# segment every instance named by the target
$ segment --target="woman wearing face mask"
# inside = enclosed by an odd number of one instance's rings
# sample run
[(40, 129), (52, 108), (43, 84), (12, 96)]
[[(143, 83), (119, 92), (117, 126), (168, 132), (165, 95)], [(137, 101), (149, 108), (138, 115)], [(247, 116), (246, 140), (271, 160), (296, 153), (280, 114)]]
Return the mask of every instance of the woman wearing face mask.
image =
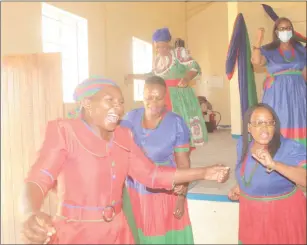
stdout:
[[(26, 244), (41, 244), (45, 243), (58, 244), (133, 244), (134, 240), (122, 210), (122, 190), (127, 174), (150, 188), (166, 189), (171, 190), (174, 184), (186, 183), (194, 180), (210, 178), (214, 180), (224, 181), (228, 176), (229, 169), (220, 165), (215, 168), (177, 169), (161, 166), (155, 166), (142, 152), (139, 147), (135, 144), (130, 130), (118, 126), (118, 122), (124, 111), (124, 100), (120, 89), (114, 82), (104, 79), (89, 79), (78, 85), (75, 91), (74, 98), (81, 106), (72, 119), (59, 119), (48, 123), (44, 142), (37, 159), (30, 171), (26, 180), (25, 189), (22, 200), (24, 219), (22, 231), (23, 238)], [(52, 218), (40, 210), (45, 197), (54, 185), (57, 180), (58, 209), (56, 217)]]
[(191, 147), (204, 144), (207, 140), (207, 131), (205, 122), (202, 116), (202, 113), (199, 106), (197, 98), (192, 88), (188, 86), (190, 81), (197, 77), (202, 72), (197, 62), (192, 58), (184, 47), (182, 47), (182, 43), (177, 42), (177, 46), (174, 50), (170, 44), (172, 38), (168, 28), (163, 28), (157, 30), (153, 35), (153, 41), (157, 54), (155, 58), (154, 65), (152, 72), (147, 74), (131, 74), (126, 77), (126, 80), (139, 79), (145, 80), (147, 76), (156, 75), (161, 77), (164, 79), (167, 86), (167, 92), (165, 100), (167, 109), (168, 109), (182, 116), (190, 129), (191, 133)]
[(306, 106), (306, 48), (297, 41), (293, 35), (294, 31), (293, 26), (290, 20), (286, 18), (280, 18), (275, 22), (273, 34), (273, 42), (261, 47), (264, 35), (264, 29), (260, 28), (258, 32), (258, 38), (253, 48), (252, 59), (252, 63), (256, 65), (266, 66), (267, 70), (269, 74), (264, 84), (264, 90), (262, 102), (268, 104), (273, 107), (281, 121), (281, 132), (283, 136), (296, 140), (306, 145), (306, 117), (307, 113)]
[[(189, 151), (189, 130), (181, 116), (172, 112), (165, 110), (165, 105), (166, 85), (163, 79), (157, 76), (146, 78), (144, 89), (144, 107), (130, 111), (123, 119), (121, 125), (129, 128), (133, 133), (136, 144), (141, 148), (148, 158), (149, 158), (158, 166), (166, 166), (181, 169), (185, 169), (190, 167)], [(126, 183), (136, 219), (136, 224), (139, 231), (139, 239), (141, 244), (194, 244), (191, 225), (189, 217), (186, 198), (187, 186), (185, 186), (184, 191), (181, 195), (174, 195), (173, 191), (161, 190), (154, 190), (143, 185), (136, 179), (132, 178), (128, 178)], [(216, 169), (216, 165), (208, 168)]]
[(236, 176), (238, 185), (231, 190), (228, 197), (233, 200), (239, 200), (239, 244), (306, 244), (306, 198), (299, 187), (306, 187), (306, 150), (304, 146), (295, 141), (285, 138), (281, 135), (279, 119), (272, 108), (265, 104), (258, 104), (247, 111), (244, 117), (243, 124), (243, 137), (238, 141), (237, 150), (237, 157)]

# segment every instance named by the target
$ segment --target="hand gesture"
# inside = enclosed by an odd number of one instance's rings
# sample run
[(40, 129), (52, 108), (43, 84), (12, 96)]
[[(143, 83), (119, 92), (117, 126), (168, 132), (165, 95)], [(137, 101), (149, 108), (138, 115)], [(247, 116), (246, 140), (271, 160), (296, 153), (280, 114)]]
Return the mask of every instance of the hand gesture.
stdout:
[(45, 213), (41, 212), (40, 212), (33, 214), (28, 218), (26, 220), (23, 224), (23, 226), (21, 231), (22, 239), (23, 240), (25, 244), (45, 244), (49, 243), (52, 237), (56, 232), (55, 228), (53, 226), (52, 221), (50, 216)]
[(173, 211), (173, 215), (176, 217), (174, 218), (181, 219), (184, 213), (184, 208), (185, 198), (181, 196), (180, 195), (177, 199), (177, 200), (174, 212)]
[(260, 27), (257, 31), (257, 39), (260, 45), (261, 45), (264, 37), (265, 29), (261, 27), (261, 29)]
[(173, 191), (175, 194), (180, 195), (185, 195), (187, 192), (188, 186), (186, 185), (176, 185)]
[(236, 186), (232, 188), (228, 194), (228, 198), (233, 201), (238, 201), (240, 196), (240, 189), (238, 185), (236, 185)]
[(252, 153), (253, 158), (254, 158), (265, 167), (267, 168), (267, 172), (271, 172), (273, 171), (275, 167), (275, 163), (272, 158), (270, 154), (267, 149), (259, 149), (253, 152)]
[(178, 84), (178, 87), (185, 88), (188, 86), (189, 82), (186, 78), (183, 78), (183, 80), (182, 78)]
[(207, 180), (213, 180), (218, 182), (219, 183), (223, 183), (227, 181), (229, 177), (230, 168), (225, 166), (226, 165), (219, 164), (218, 164), (211, 166), (206, 169), (206, 173), (204, 179)]

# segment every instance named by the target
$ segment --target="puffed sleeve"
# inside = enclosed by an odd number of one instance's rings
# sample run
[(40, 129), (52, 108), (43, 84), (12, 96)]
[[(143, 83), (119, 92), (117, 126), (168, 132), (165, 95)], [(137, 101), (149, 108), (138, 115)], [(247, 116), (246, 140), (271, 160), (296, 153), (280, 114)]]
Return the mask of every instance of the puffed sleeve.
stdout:
[(137, 111), (133, 110), (127, 113), (126, 114), (121, 121), (120, 125), (123, 127), (127, 128), (133, 131), (133, 123), (135, 116), (136, 112)]
[(182, 47), (179, 47), (175, 49), (175, 55), (178, 60), (180, 64), (184, 65), (187, 69), (189, 71), (193, 71), (197, 72), (197, 75), (200, 75), (201, 73), (201, 69), (198, 63), (191, 57), (189, 53), (186, 49)]
[(266, 46), (262, 46), (260, 49), (261, 55), (264, 56), (268, 64), (270, 62), (272, 53), (274, 51), (270, 50), (267, 50)]
[(64, 133), (60, 127), (58, 121), (50, 121), (47, 126), (44, 141), (41, 149), (35, 162), (31, 168), (25, 181), (27, 183), (31, 182), (39, 186), (45, 196), (51, 188), (52, 188), (61, 170), (62, 166), (65, 161), (67, 154), (66, 145), (64, 137)]
[(304, 145), (297, 142), (296, 141), (288, 140), (287, 144), (284, 145), (286, 146), (283, 146), (287, 148), (287, 154), (285, 154), (285, 158), (281, 161), (284, 163), (288, 165), (296, 166), (300, 166), (306, 169), (306, 148)]
[(186, 124), (183, 118), (179, 116), (176, 116), (176, 121), (175, 125), (176, 133), (176, 138), (174, 146), (174, 151), (177, 152), (188, 152), (190, 149), (190, 133), (189, 129)]
[(129, 159), (129, 164), (128, 175), (132, 178), (136, 180), (147, 187), (154, 189), (165, 189), (170, 190), (173, 188), (174, 180), (176, 169), (174, 168), (162, 166), (158, 166), (153, 163), (147, 158), (139, 147), (135, 143), (133, 139), (132, 133), (130, 133), (131, 142), (130, 146)]

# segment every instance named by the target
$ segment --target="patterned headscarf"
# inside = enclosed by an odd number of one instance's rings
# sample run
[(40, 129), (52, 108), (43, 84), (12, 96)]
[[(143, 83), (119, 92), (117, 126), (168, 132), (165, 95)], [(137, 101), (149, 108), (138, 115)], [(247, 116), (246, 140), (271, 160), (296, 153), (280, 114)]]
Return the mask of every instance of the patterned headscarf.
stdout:
[[(116, 83), (111, 80), (104, 78), (88, 78), (81, 83), (76, 87), (74, 92), (73, 97), (76, 102), (80, 102), (86, 98), (89, 98), (96, 94), (96, 93), (100, 91), (107, 86), (111, 86), (118, 87)], [(82, 107), (81, 109), (80, 107), (75, 110), (71, 112), (68, 113), (68, 117), (71, 118), (76, 118), (80, 116), (81, 111)]]
[(163, 28), (156, 30), (153, 35), (152, 38), (153, 42), (167, 42), (171, 41), (171, 36), (170, 32), (168, 28)]

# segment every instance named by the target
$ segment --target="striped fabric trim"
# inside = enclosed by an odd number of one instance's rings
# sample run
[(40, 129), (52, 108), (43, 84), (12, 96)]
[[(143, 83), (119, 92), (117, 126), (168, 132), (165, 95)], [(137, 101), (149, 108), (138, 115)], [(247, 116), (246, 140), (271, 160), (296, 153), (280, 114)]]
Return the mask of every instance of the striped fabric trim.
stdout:
[(306, 127), (302, 128), (281, 128), (281, 133), (284, 137), (288, 138), (297, 139), (302, 139), (306, 138), (306, 133), (307, 135), (306, 131), (307, 133)]
[(50, 177), (51, 181), (54, 182), (54, 178), (52, 174), (48, 171), (44, 169), (41, 169), (40, 172)]
[(307, 169), (307, 161), (305, 160), (301, 161), (298, 165), (300, 167)]
[(175, 148), (174, 151), (177, 152), (189, 152), (190, 150), (190, 148)]
[(277, 76), (282, 75), (301, 75), (302, 73), (302, 71), (298, 70), (284, 70), (271, 74), (267, 74), (267, 77), (264, 84), (264, 88), (266, 89), (270, 88), (273, 84), (275, 80), (274, 78)]
[(189, 142), (188, 144), (180, 145), (176, 146), (174, 149), (175, 152), (186, 152), (190, 151), (190, 147)]
[(291, 192), (290, 190), (290, 192), (275, 196), (251, 196), (245, 193), (241, 190), (240, 194), (242, 195), (240, 196), (250, 200), (261, 201), (271, 201), (284, 199), (289, 197), (295, 194), (297, 190), (296, 186)]

